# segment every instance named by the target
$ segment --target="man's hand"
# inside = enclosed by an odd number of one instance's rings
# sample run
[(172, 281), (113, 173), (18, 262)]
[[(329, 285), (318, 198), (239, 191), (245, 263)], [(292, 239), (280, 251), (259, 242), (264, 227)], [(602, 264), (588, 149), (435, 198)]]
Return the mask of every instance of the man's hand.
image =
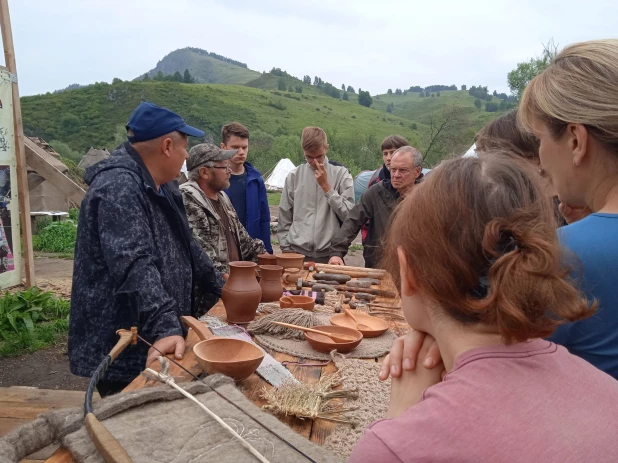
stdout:
[[(420, 400), (425, 390), (441, 381), (444, 366), (441, 361), (438, 368), (429, 369), (418, 367), (410, 371), (403, 371), (400, 377), (391, 379), (391, 393), (389, 407), (386, 418), (395, 418), (399, 416), (409, 408), (417, 404)], [(417, 363), (426, 357), (435, 343), (434, 339), (428, 334), (423, 341), (420, 350), (418, 354)]]
[[(384, 359), (382, 365), (379, 375), (379, 379), (383, 381), (389, 377), (396, 378), (400, 377), (403, 370), (410, 371), (414, 370), (417, 364), (417, 359), (420, 359), (425, 369), (432, 369), (442, 362), (437, 342), (430, 336), (420, 331), (412, 330), (409, 333), (396, 339), (391, 347), (390, 352)], [(424, 357), (418, 356), (423, 344), (426, 339), (430, 340), (431, 342)]]
[[(182, 336), (174, 335), (157, 340), (153, 345), (155, 347), (165, 354), (175, 354), (175, 360), (181, 360), (185, 350), (185, 340)], [(158, 351), (153, 348), (149, 348), (146, 364), (147, 368), (157, 357), (161, 355)]]
[(566, 222), (569, 224), (576, 222), (586, 217), (593, 212), (587, 207), (572, 207), (561, 201), (558, 207), (560, 212), (563, 216)]
[(340, 257), (334, 256), (330, 258), (328, 264), (331, 265), (341, 265), (341, 266), (345, 265), (343, 259)]
[(325, 194), (329, 192), (332, 188), (328, 181), (328, 176), (324, 165), (320, 164), (316, 162), (315, 165), (315, 177), (317, 182), (322, 189)]

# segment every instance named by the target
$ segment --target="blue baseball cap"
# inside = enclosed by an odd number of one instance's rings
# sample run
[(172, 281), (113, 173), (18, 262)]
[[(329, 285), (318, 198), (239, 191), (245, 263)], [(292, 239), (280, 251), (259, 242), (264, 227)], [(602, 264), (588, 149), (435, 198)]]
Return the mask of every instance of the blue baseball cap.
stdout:
[(133, 131), (133, 136), (127, 136), (128, 140), (132, 143), (145, 141), (154, 139), (163, 135), (176, 131), (183, 133), (187, 135), (201, 138), (205, 136), (204, 132), (187, 124), (179, 115), (166, 108), (161, 107), (149, 102), (142, 102), (132, 113), (125, 129)]

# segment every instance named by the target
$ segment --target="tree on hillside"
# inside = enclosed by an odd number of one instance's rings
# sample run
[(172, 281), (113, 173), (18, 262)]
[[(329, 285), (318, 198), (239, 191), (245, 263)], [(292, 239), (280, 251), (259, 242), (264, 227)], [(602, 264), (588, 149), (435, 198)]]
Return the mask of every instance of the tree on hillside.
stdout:
[(435, 97), (435, 94), (432, 93), (431, 96), (432, 98)]
[(124, 82), (121, 80), (123, 79), (117, 78), (113, 78), (112, 83), (112, 85), (120, 83)]
[(150, 77), (148, 73), (146, 73), (143, 75), (143, 79), (141, 80), (145, 81), (149, 81), (150, 79)]
[(195, 78), (192, 77), (188, 69), (185, 69), (183, 77), (183, 82), (186, 83), (190, 84), (195, 83)]
[(527, 62), (518, 63), (515, 69), (508, 73), (507, 80), (509, 87), (513, 95), (519, 100), (525, 88), (531, 80), (543, 71), (554, 59), (558, 52), (558, 45), (554, 43), (553, 38), (544, 46), (543, 54), (539, 57), (532, 58)]
[(303, 89), (304, 88), (300, 85), (296, 85), (298, 86), (295, 86), (295, 92), (298, 93), (302, 93)]
[(294, 87), (291, 85), (288, 86), (288, 91), (289, 93), (293, 93), (294, 91)]
[(438, 91), (437, 93), (436, 91), (436, 96), (439, 97), (440, 97), (440, 91)]
[(494, 90), (492, 95), (495, 97), (498, 97), (498, 94), (496, 90)]
[(354, 88), (350, 86), (347, 87), (347, 92), (352, 93), (354, 94), (355, 92)]
[(393, 92), (392, 89), (389, 88), (387, 91), (387, 94), (392, 95)]
[(183, 77), (180, 73), (179, 71), (176, 71), (173, 76), (175, 82), (183, 82)]
[(397, 88), (395, 92), (397, 96), (398, 95), (402, 95), (402, 93), (403, 93), (401, 89)]
[(498, 103), (492, 102), (487, 102), (485, 106), (485, 111), (488, 112), (494, 112), (498, 111), (499, 107)]
[(164, 76), (161, 70), (159, 70), (155, 76), (154, 80), (158, 81), (162, 81), (164, 80)]
[(285, 78), (281, 77), (278, 80), (278, 90), (281, 91), (285, 91), (287, 88)]
[(481, 108), (482, 104), (481, 100), (478, 98), (476, 98), (474, 102), (475, 107), (479, 109)]
[(465, 84), (461, 86), (461, 89), (462, 91), (466, 91), (467, 90), (467, 86)]
[(348, 101), (349, 99), (349, 97), (347, 92), (344, 92), (343, 95), (342, 99), (345, 101)]
[(387, 109), (386, 109), (388, 113), (392, 113), (394, 109), (394, 104), (392, 102), (387, 105)]
[(345, 92), (346, 88), (344, 83), (343, 85), (342, 83), (341, 90)]
[(305, 75), (303, 78), (303, 83), (310, 85), (311, 85), (311, 77), (309, 75)]
[(368, 91), (361, 91), (359, 88), (358, 100), (359, 104), (369, 108), (373, 104), (373, 100)]
[(432, 112), (427, 120), (428, 130), (423, 143), (424, 149), (422, 150), (425, 160), (432, 158), (438, 159), (442, 156), (460, 149), (467, 143), (468, 131), (470, 124), (466, 109), (456, 105), (445, 107), (438, 111)]

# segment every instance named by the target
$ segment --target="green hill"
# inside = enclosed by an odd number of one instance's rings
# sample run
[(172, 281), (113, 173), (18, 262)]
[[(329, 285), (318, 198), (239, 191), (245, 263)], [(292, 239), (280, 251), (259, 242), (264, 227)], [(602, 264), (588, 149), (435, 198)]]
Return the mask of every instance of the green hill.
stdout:
[(246, 67), (246, 64), (231, 60), (214, 53), (208, 53), (207, 51), (195, 48), (185, 48), (176, 50), (165, 56), (162, 60), (158, 62), (156, 67), (148, 72), (149, 77), (152, 78), (160, 71), (165, 75), (169, 75), (174, 74), (177, 70), (182, 75), (187, 68), (197, 83), (244, 84), (258, 78), (261, 74)]
[(324, 128), (329, 136), (330, 158), (343, 163), (355, 174), (362, 169), (375, 169), (381, 164), (380, 143), (384, 136), (395, 133), (401, 134), (418, 146), (421, 141), (423, 125), (419, 122), (414, 130), (412, 121), (401, 117), (361, 106), (355, 100), (345, 101), (332, 98), (314, 89), (307, 89), (308, 94), (272, 91), (233, 85), (205, 85), (147, 81), (100, 83), (68, 92), (25, 97), (21, 98), (24, 128), (27, 135), (41, 137), (49, 141), (61, 141), (83, 154), (91, 146), (113, 149), (123, 137), (123, 127), (132, 111), (140, 102), (146, 100), (168, 107), (182, 115), (188, 123), (205, 130), (209, 140), (219, 143), (221, 125), (238, 120), (251, 130), (251, 144), (249, 159), (261, 172), (267, 172), (281, 157), (288, 157), (296, 164), (302, 162), (303, 156), (300, 147), (300, 133), (305, 126), (316, 125)]

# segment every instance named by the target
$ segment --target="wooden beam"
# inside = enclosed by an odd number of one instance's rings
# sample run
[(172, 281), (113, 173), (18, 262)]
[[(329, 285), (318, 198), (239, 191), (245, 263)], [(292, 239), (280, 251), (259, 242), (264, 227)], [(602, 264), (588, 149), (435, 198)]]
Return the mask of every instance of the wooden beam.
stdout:
[(85, 191), (83, 189), (45, 159), (50, 156), (46, 151), (31, 140), (26, 137), (25, 140), (26, 164), (40, 175), (50, 182), (59, 190), (67, 196), (67, 198), (79, 206), (85, 195)]
[[(14, 118), (14, 130), (16, 165), (16, 172), (18, 187), (18, 197), (25, 266), (25, 286), (29, 287), (35, 284), (35, 280), (32, 241), (32, 226), (30, 218), (30, 209), (26, 162), (24, 150), (24, 136), (23, 131), (21, 109), (17, 79), (17, 73), (11, 25), (9, 13), (8, 0), (0, 0), (0, 25), (6, 66), (9, 72), (15, 76), (12, 85), (12, 98)], [(14, 254), (20, 251), (18, 243), (13, 250)]]

